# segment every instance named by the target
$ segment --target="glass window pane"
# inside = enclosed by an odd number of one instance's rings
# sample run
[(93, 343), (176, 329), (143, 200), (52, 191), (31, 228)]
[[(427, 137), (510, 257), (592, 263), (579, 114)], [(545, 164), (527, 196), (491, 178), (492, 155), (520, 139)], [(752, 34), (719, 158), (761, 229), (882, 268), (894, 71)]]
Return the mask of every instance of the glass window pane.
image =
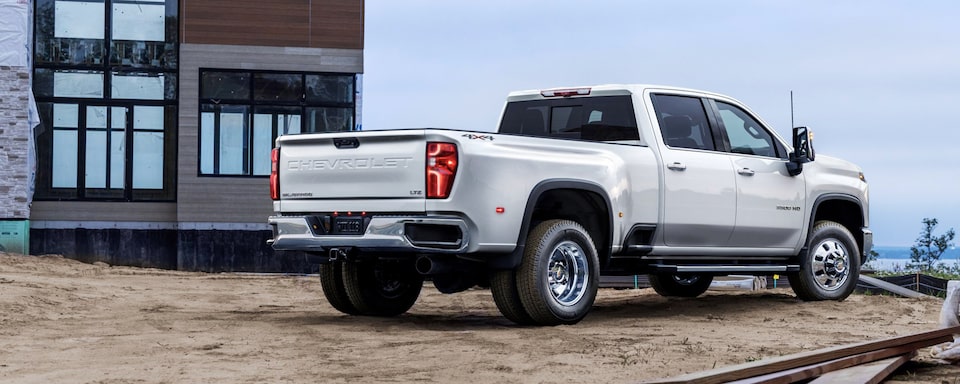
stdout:
[(55, 19), (54, 36), (60, 38), (75, 38), (104, 39), (104, 25), (105, 9), (103, 1), (71, 1), (56, 1), (55, 8)]
[(77, 131), (65, 130), (54, 130), (53, 134), (52, 188), (77, 188)]
[(263, 114), (254, 114), (253, 141), (253, 175), (269, 175), (271, 170), (271, 158), (273, 123), (273, 115)]
[(254, 129), (268, 128), (272, 129), (273, 114), (254, 113), (253, 121), (254, 125)]
[(349, 108), (306, 108), (307, 120), (307, 127), (305, 127), (307, 132), (330, 132), (349, 131), (353, 126), (353, 109)]
[(85, 160), (85, 188), (106, 188), (107, 161), (107, 136), (105, 131), (86, 131)]
[[(254, 110), (255, 115), (255, 119), (259, 116), (275, 116), (276, 120), (277, 130), (278, 135), (289, 134), (299, 134), (301, 131), (301, 108), (290, 106), (256, 106)], [(271, 117), (270, 123), (273, 124), (273, 117)], [(256, 124), (264, 124), (262, 123), (255, 123)]]
[(205, 105), (204, 110), (201, 114), (200, 139), (200, 172), (203, 174), (214, 174), (214, 164), (213, 160), (214, 154), (214, 127), (215, 119), (214, 112), (208, 112), (206, 109), (213, 110), (212, 106)]
[(133, 188), (138, 189), (163, 189), (163, 140), (164, 136), (163, 132), (134, 132), (133, 149)]
[(112, 17), (112, 39), (117, 40), (158, 41), (165, 41), (164, 26), (165, 6), (163, 1), (131, 1), (122, 3), (114, 3)]
[(279, 115), (280, 118), (278, 122), (278, 135), (291, 134), (297, 134), (301, 133), (301, 117), (298, 113), (294, 115)]
[(254, 97), (256, 100), (269, 101), (300, 101), (303, 91), (303, 87), (301, 75), (297, 74), (258, 73), (254, 75)]
[(164, 130), (164, 107), (160, 106), (134, 106), (134, 123), (133, 128), (139, 130), (143, 129), (148, 130)]
[(110, 188), (117, 189), (124, 189), (125, 173), (125, 133), (121, 131), (114, 131), (111, 133), (110, 152)]
[(232, 106), (230, 107), (224, 106), (220, 115), (219, 158), (219, 174), (223, 174), (238, 175), (246, 173), (246, 167), (244, 161), (244, 153), (246, 150), (246, 143), (245, 134), (246, 128), (244, 118), (247, 112), (247, 107)]
[(88, 106), (86, 110), (86, 128), (100, 128), (105, 129), (107, 126), (107, 107), (103, 106)]
[(250, 95), (249, 83), (250, 77), (250, 73), (236, 72), (216, 72), (206, 71), (201, 74), (201, 99), (249, 99)]
[(702, 101), (698, 98), (693, 97), (666, 95), (654, 95), (652, 100), (656, 111), (664, 143), (671, 147), (695, 149), (714, 150), (715, 146)]
[(65, 71), (56, 71), (53, 76), (53, 93), (55, 97), (103, 98), (104, 94), (103, 89), (103, 84), (104, 76), (102, 72), (94, 71)]
[(142, 68), (164, 68), (175, 69), (177, 64), (177, 58), (176, 45), (163, 42), (147, 41), (113, 41), (111, 44), (111, 50), (110, 63), (113, 65), (121, 65), (129, 67)]
[(78, 128), (78, 122), (79, 106), (75, 104), (54, 104), (53, 109), (53, 127), (58, 128)]
[(126, 115), (127, 107), (111, 107), (111, 123), (110, 125), (112, 129), (124, 129), (126, 126)]
[(354, 75), (306, 75), (306, 101), (309, 103), (353, 103), (354, 99)]
[(164, 74), (121, 74), (112, 72), (111, 92), (112, 98), (125, 99), (163, 100), (165, 91)]
[(103, 40), (91, 39), (57, 38), (52, 38), (44, 39), (39, 36), (36, 40), (36, 49), (35, 55), (37, 64), (51, 64), (102, 65), (105, 55), (104, 44)]

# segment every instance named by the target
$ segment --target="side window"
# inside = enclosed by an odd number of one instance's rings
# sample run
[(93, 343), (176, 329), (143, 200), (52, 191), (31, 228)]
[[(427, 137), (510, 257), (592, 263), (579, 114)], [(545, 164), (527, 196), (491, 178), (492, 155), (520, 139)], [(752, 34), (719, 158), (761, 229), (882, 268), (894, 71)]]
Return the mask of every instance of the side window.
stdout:
[(708, 150), (716, 150), (704, 107), (701, 98), (669, 95), (653, 95), (653, 101), (664, 142), (668, 146), (675, 148), (684, 148)]
[(777, 142), (769, 132), (752, 117), (740, 108), (723, 102), (717, 101), (716, 103), (724, 130), (730, 143), (731, 152), (735, 153), (771, 157), (778, 157), (778, 149)]

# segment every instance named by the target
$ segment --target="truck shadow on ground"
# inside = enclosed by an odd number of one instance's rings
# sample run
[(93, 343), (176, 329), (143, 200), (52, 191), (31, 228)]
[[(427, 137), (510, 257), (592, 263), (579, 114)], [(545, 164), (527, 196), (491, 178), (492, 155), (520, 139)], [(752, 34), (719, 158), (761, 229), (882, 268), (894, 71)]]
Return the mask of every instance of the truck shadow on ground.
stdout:
[(628, 318), (660, 318), (678, 316), (722, 316), (726, 314), (742, 313), (754, 311), (761, 312), (769, 311), (774, 308), (782, 308), (788, 306), (793, 306), (802, 302), (794, 296), (788, 294), (763, 292), (744, 294), (708, 294), (695, 298), (671, 298), (647, 295), (638, 297), (614, 298), (603, 300), (597, 300), (590, 314), (585, 320), (599, 321)]
[[(741, 315), (746, 312), (764, 313), (774, 311), (797, 311), (802, 302), (790, 294), (764, 292), (744, 294), (709, 294), (696, 298), (668, 298), (652, 295), (605, 297), (598, 298), (591, 312), (583, 321), (592, 325), (634, 319), (638, 321), (667, 318), (679, 316), (700, 317), (710, 320), (722, 320), (725, 316)], [(297, 325), (337, 325), (396, 329), (400, 328), (459, 331), (465, 329), (501, 329), (505, 327), (525, 327), (514, 323), (501, 316), (495, 308), (488, 310), (465, 310), (451, 306), (439, 306), (435, 300), (428, 306), (414, 306), (408, 313), (395, 317), (352, 316), (341, 314), (322, 314), (298, 313), (283, 320)]]

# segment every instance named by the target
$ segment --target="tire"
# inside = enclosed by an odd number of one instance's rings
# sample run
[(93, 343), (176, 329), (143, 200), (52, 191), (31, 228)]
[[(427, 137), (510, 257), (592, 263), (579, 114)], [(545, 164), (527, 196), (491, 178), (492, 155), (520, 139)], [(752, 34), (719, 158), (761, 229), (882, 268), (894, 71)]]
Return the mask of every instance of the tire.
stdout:
[(583, 227), (575, 222), (567, 220), (548, 220), (537, 225), (527, 238), (526, 246), (521, 264), (516, 272), (517, 289), (524, 308), (535, 324), (544, 325), (575, 324), (584, 318), (591, 309), (597, 294), (599, 279), (599, 264), (597, 252), (592, 239)]
[(343, 262), (332, 262), (327, 264), (320, 264), (319, 272), (321, 285), (324, 295), (330, 305), (340, 312), (350, 315), (355, 315), (360, 314), (349, 300), (344, 283), (342, 271), (343, 267)]
[(371, 316), (394, 316), (404, 313), (416, 302), (423, 285), (423, 278), (413, 270), (413, 266), (400, 263), (374, 262), (359, 262), (357, 263), (344, 263), (342, 273), (343, 281), (350, 304), (357, 310), (357, 314)]
[(788, 279), (792, 288), (799, 298), (806, 301), (833, 300), (844, 300), (853, 292), (859, 279), (860, 263), (860, 254), (858, 246), (853, 236), (847, 228), (833, 221), (817, 221), (808, 237), (807, 246), (807, 252), (800, 257), (800, 272), (788, 274)]
[(500, 270), (493, 273), (491, 277), (491, 292), (497, 307), (503, 316), (517, 324), (522, 325), (531, 325), (535, 324), (531, 317), (524, 308), (517, 287), (515, 270)]
[(685, 297), (690, 298), (697, 297), (706, 292), (713, 280), (713, 275), (691, 274), (651, 274), (649, 277), (650, 284), (659, 295), (670, 297)]

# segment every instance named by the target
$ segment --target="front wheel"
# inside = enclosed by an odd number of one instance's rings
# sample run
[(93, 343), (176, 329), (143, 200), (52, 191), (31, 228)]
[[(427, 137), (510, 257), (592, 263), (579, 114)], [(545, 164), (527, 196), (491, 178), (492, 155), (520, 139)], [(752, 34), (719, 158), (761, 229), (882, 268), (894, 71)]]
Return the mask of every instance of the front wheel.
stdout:
[(372, 316), (395, 316), (406, 312), (417, 300), (423, 285), (423, 278), (416, 272), (412, 266), (401, 263), (389, 262), (358, 262), (358, 263), (343, 263), (343, 281), (350, 304), (357, 310), (357, 314)]
[(599, 278), (599, 262), (596, 248), (590, 236), (580, 224), (567, 220), (548, 220), (537, 225), (528, 237), (522, 261), (516, 272), (517, 288), (523, 307), (534, 323), (542, 325), (573, 324), (583, 319), (591, 309), (597, 294)]
[(808, 238), (807, 251), (800, 259), (800, 271), (788, 275), (790, 285), (799, 298), (807, 301), (830, 300), (843, 300), (853, 292), (859, 279), (860, 261), (860, 255), (858, 246), (853, 236), (847, 228), (835, 222), (829, 221), (818, 221), (814, 226)]
[(696, 297), (706, 292), (713, 280), (713, 276), (709, 275), (693, 274), (650, 274), (649, 278), (651, 285), (658, 294), (662, 296), (675, 297)]

